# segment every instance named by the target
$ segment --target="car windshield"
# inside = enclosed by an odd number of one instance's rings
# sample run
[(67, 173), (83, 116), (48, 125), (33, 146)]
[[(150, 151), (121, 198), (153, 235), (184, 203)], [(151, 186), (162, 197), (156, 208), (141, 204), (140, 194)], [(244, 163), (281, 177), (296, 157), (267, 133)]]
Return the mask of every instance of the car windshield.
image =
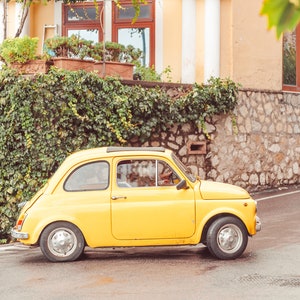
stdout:
[(173, 160), (180, 169), (184, 174), (191, 182), (195, 182), (196, 180), (196, 178), (191, 172), (180, 160), (173, 152), (172, 154), (172, 158)]

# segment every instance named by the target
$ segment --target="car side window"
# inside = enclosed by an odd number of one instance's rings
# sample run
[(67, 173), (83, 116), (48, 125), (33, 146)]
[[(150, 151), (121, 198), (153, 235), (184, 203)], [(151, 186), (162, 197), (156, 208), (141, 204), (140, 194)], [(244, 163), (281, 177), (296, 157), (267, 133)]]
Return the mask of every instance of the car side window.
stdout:
[(64, 184), (64, 189), (69, 192), (78, 191), (104, 190), (108, 187), (109, 181), (109, 164), (104, 161), (98, 161), (83, 165), (77, 168), (69, 175)]
[(117, 183), (119, 187), (135, 187), (158, 186), (169, 186), (176, 185), (180, 181), (179, 177), (176, 173), (166, 162), (158, 160), (148, 160), (125, 160), (118, 163), (117, 168)]
[(180, 178), (177, 174), (166, 162), (162, 161), (158, 161), (158, 185), (161, 186), (168, 186), (176, 185), (180, 182)]

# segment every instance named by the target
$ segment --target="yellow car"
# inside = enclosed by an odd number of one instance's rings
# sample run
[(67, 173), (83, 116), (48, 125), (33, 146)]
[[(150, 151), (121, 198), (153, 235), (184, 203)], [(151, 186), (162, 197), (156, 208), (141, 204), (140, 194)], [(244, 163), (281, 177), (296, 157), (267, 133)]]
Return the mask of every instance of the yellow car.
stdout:
[(101, 147), (77, 152), (69, 156), (62, 164), (48, 182), (22, 209), (16, 224), (12, 231), (12, 236), (27, 245), (39, 245), (46, 258), (51, 261), (73, 261), (81, 256), (85, 247), (116, 247), (174, 245), (195, 245), (201, 243), (205, 244), (213, 255), (220, 259), (235, 259), (243, 253), (248, 243), (248, 238), (261, 229), (261, 223), (256, 215), (257, 209), (256, 203), (244, 189), (232, 185), (201, 180), (193, 176), (189, 171), (170, 150), (160, 147)]

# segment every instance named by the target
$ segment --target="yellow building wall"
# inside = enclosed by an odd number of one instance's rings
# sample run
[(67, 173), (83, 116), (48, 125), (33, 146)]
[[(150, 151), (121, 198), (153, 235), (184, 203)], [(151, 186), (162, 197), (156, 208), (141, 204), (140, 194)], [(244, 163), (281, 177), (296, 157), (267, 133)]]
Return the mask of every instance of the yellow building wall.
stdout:
[[(245, 1), (243, 0), (220, 0), (227, 3), (228, 8), (231, 4), (231, 9), (226, 9), (222, 15), (222, 20), (225, 25), (221, 32), (222, 37), (221, 50), (221, 77), (228, 76), (236, 82), (241, 83), (243, 87), (247, 88), (277, 90), (282, 90), (282, 43), (281, 39), (277, 40), (274, 31), (267, 31), (267, 19), (261, 16), (260, 12), (262, 1), (258, 0)], [(230, 28), (231, 34), (227, 32), (226, 26), (231, 24)], [(225, 38), (228, 37), (228, 45)], [(229, 12), (224, 14), (226, 10)], [(225, 61), (229, 59), (229, 62)]]
[[(171, 77), (173, 82), (181, 82), (181, 67), (182, 45), (181, 41), (182, 37), (182, 0), (163, 0), (163, 5), (163, 70), (169, 66), (171, 67)], [(196, 3), (197, 10), (196, 39), (196, 82), (202, 82), (204, 75), (203, 69), (204, 63), (204, 39), (203, 35), (204, 31), (204, 0), (198, 0)]]
[(222, 0), (220, 10), (221, 11), (220, 16), (220, 26), (221, 30), (220, 43), (220, 78), (227, 78), (225, 77), (232, 78), (233, 76), (233, 68), (232, 70), (233, 62), (233, 52), (232, 31), (233, 24), (232, 15), (232, 0)]
[[(241, 0), (220, 0), (220, 18), (221, 30), (220, 63), (220, 77), (224, 78), (228, 77), (239, 83), (245, 88), (262, 89), (281, 90), (282, 84), (282, 41), (276, 39), (274, 31), (267, 31), (267, 21), (265, 17), (260, 16), (261, 0), (253, 0), (249, 1)], [(181, 26), (182, 0), (163, 0), (163, 7), (164, 11), (163, 16), (163, 31), (164, 49), (163, 60), (164, 68), (170, 65), (172, 72), (171, 76), (174, 82), (181, 81)], [(197, 9), (196, 52), (196, 82), (203, 82), (204, 60), (204, 0), (196, 0)]]
[[(48, 25), (53, 24), (54, 16), (54, 0), (45, 4), (41, 4), (40, 2), (32, 4), (30, 9), (29, 16), (30, 21), (29, 24), (29, 37), (38, 37), (39, 39), (38, 54), (41, 54), (43, 33), (44, 25)], [(7, 37), (12, 39), (15, 35), (17, 30), (15, 19), (16, 21), (16, 14), (15, 1), (10, 1), (8, 4), (8, 12), (7, 33)]]
[[(164, 0), (163, 3), (163, 70), (169, 66), (171, 67), (171, 78), (173, 82), (181, 82), (181, 56), (182, 51), (181, 47), (182, 25), (182, 19), (181, 0)], [(168, 49), (168, 51), (165, 50)]]
[(9, 38), (13, 38), (15, 35), (17, 28), (15, 28), (15, 14), (16, 16), (15, 9), (15, 5), (14, 1), (11, 1), (7, 3), (7, 37)]
[[(39, 37), (39, 40), (38, 51), (41, 55), (42, 51), (42, 47), (44, 32), (44, 26), (47, 25), (54, 25), (54, 1), (52, 1), (45, 4), (40, 5), (34, 4), (32, 5), (30, 13), (31, 17), (30, 28), (30, 36), (33, 37)], [(53, 33), (54, 35), (54, 30), (51, 30)], [(46, 31), (49, 33), (49, 30)]]

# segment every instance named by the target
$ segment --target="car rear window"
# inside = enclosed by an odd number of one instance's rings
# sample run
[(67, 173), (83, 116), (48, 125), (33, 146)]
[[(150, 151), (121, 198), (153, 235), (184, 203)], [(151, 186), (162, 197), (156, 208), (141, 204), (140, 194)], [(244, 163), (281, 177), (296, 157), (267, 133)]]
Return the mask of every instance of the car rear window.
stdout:
[(108, 187), (109, 183), (109, 164), (104, 161), (98, 161), (86, 164), (85, 164), (77, 168), (69, 175), (64, 184), (64, 189), (69, 192), (80, 191), (104, 190)]

